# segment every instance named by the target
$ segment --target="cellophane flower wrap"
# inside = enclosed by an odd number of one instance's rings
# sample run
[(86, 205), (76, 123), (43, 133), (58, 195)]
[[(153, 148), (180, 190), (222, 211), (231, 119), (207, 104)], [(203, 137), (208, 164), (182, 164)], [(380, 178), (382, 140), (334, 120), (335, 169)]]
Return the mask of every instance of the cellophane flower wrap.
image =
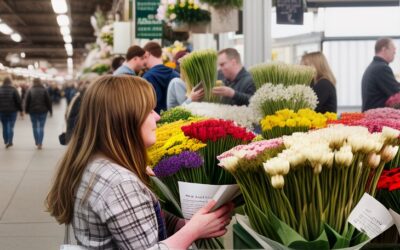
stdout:
[[(347, 247), (366, 240), (364, 235), (356, 231), (354, 227), (347, 223), (348, 216), (365, 192), (374, 196), (379, 178), (385, 163), (393, 159), (398, 149), (398, 139), (399, 131), (389, 128), (384, 128), (385, 132), (372, 134), (365, 127), (350, 127), (337, 125), (331, 127), (304, 133), (295, 133), (290, 136), (284, 136), (281, 143), (275, 139), (267, 141), (276, 146), (267, 147), (265, 152), (256, 154), (265, 158), (249, 157), (249, 152), (243, 152), (239, 146), (219, 156), (220, 165), (232, 173), (240, 187), (245, 200), (247, 214), (254, 230), (263, 235), (286, 246), (296, 249), (326, 249)], [(249, 161), (251, 164), (242, 164)]]
[(204, 117), (221, 119), (234, 121), (239, 125), (247, 128), (253, 131), (254, 127), (254, 124), (258, 123), (258, 121), (254, 114), (252, 109), (244, 105), (240, 106), (232, 105), (220, 104), (204, 102), (192, 102), (192, 103), (182, 106), (182, 110), (183, 109), (190, 111), (194, 115), (196, 115)]
[(259, 120), (268, 115), (273, 115), (277, 111), (284, 109), (290, 109), (296, 112), (299, 110), (304, 108), (315, 109), (318, 102), (317, 97), (315, 93), (309, 86), (301, 85), (292, 85), (287, 87), (282, 84), (275, 85), (270, 83), (268, 83), (259, 88), (250, 100), (249, 107), (253, 109), (255, 116), (259, 118)]
[(227, 150), (237, 145), (250, 143), (255, 138), (255, 134), (245, 128), (236, 125), (233, 121), (229, 121), (218, 119), (209, 119), (204, 121), (194, 122), (181, 128), (184, 134), (190, 138), (196, 139), (207, 145), (200, 150), (204, 158), (204, 170), (210, 182), (209, 184), (217, 184), (221, 185), (226, 184), (234, 184), (235, 181), (232, 175), (227, 171), (218, 166), (218, 161), (216, 157)]
[(328, 120), (337, 120), (337, 114), (335, 113), (328, 112), (324, 114), (315, 112), (314, 110), (308, 109), (301, 109), (297, 112), (287, 109), (277, 111), (274, 115), (265, 116), (260, 122), (264, 138), (269, 139), (280, 137), (284, 135), (290, 135), (296, 132), (305, 132), (311, 129), (317, 129), (326, 127)]

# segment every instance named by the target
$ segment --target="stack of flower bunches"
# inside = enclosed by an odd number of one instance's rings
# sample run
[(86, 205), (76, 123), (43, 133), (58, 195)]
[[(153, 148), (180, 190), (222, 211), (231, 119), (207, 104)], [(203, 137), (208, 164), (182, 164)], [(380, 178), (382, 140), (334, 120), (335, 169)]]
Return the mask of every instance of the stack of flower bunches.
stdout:
[(180, 65), (181, 69), (181, 75), (185, 82), (189, 85), (188, 92), (190, 92), (192, 88), (201, 82), (203, 82), (204, 90), (205, 94), (204, 101), (210, 102), (214, 102), (218, 99), (212, 93), (212, 89), (215, 85), (217, 78), (217, 52), (214, 50), (207, 49), (209, 50), (201, 50), (193, 52), (183, 58)]
[(317, 97), (313, 90), (309, 87), (304, 85), (294, 85), (286, 87), (282, 84), (273, 85), (273, 84), (268, 83), (256, 91), (255, 95), (251, 98), (249, 106), (253, 111), (255, 115), (260, 120), (264, 117), (268, 115), (273, 115), (277, 111), (284, 109), (288, 109), (292, 110), (296, 112), (300, 109), (306, 108), (315, 109), (317, 102)]
[(317, 129), (326, 127), (328, 120), (337, 120), (337, 114), (328, 112), (324, 114), (318, 113), (310, 109), (301, 109), (297, 112), (287, 109), (277, 111), (274, 115), (270, 115), (263, 118), (260, 123), (262, 128), (262, 133), (265, 139), (270, 139), (280, 137), (284, 135), (290, 135), (295, 132), (305, 132), (311, 129)]
[(374, 197), (377, 184), (385, 163), (391, 161), (397, 152), (399, 131), (385, 127), (382, 132), (371, 134), (365, 127), (349, 127), (338, 125), (305, 133), (296, 133), (291, 136), (284, 136), (281, 144), (275, 138), (275, 146), (268, 147), (264, 150), (249, 150), (252, 154), (264, 156), (263, 162), (257, 157), (248, 157), (249, 153), (243, 150), (240, 146), (229, 151), (218, 157), (222, 166), (233, 174), (238, 183), (245, 198), (246, 210), (252, 226), (258, 233), (290, 247), (306, 249), (315, 240), (320, 241), (319, 249), (348, 247), (355, 236), (355, 230), (347, 221), (350, 213), (366, 191)]
[(242, 126), (252, 130), (254, 129), (253, 124), (259, 122), (256, 120), (252, 109), (247, 106), (243, 105), (242, 106), (230, 105), (213, 103), (199, 102), (192, 102), (192, 103), (182, 106), (182, 109), (189, 111), (194, 115), (202, 116), (204, 117), (235, 121), (239, 126)]
[[(362, 126), (368, 128), (369, 132), (373, 133), (382, 131), (383, 127), (388, 127), (400, 130), (400, 110), (395, 109), (391, 108), (378, 108), (369, 110), (363, 113), (342, 113), (339, 120), (334, 121), (332, 120), (328, 121), (328, 124), (342, 124), (350, 126)], [(396, 156), (392, 161), (385, 165), (385, 169), (391, 169), (400, 166), (400, 149)]]
[(255, 134), (242, 127), (236, 125), (233, 121), (229, 121), (214, 119), (207, 120), (196, 122), (181, 128), (184, 134), (190, 138), (197, 139), (208, 146), (201, 148), (201, 152), (204, 157), (204, 170), (211, 183), (216, 185), (233, 184), (235, 183), (233, 176), (228, 172), (218, 166), (217, 156), (235, 146), (242, 144), (246, 144), (250, 142), (255, 138)]
[(156, 175), (162, 179), (165, 184), (169, 187), (176, 200), (179, 201), (179, 195), (178, 180), (184, 180), (190, 182), (202, 181), (206, 182), (208, 181), (201, 178), (205, 175), (197, 173), (202, 171), (203, 160), (198, 151), (207, 145), (198, 140), (189, 138), (184, 135), (181, 129), (182, 126), (190, 124), (191, 122), (199, 120), (199, 118), (186, 121), (181, 120), (171, 123), (165, 124), (157, 128), (156, 133), (157, 140), (155, 144), (148, 149), (149, 163)]
[(264, 84), (268, 83), (277, 84), (283, 84), (286, 86), (299, 84), (304, 85), (310, 85), (315, 74), (314, 68), (308, 66), (296, 65), (290, 65), (282, 63), (269, 63), (267, 64), (259, 64), (254, 66), (249, 69), (255, 83), (257, 89), (261, 88)]
[(160, 120), (156, 123), (161, 124), (170, 123), (181, 120), (188, 120), (191, 118), (196, 117), (187, 109), (185, 109), (179, 106), (174, 108), (173, 108), (166, 111), (161, 111), (160, 118)]

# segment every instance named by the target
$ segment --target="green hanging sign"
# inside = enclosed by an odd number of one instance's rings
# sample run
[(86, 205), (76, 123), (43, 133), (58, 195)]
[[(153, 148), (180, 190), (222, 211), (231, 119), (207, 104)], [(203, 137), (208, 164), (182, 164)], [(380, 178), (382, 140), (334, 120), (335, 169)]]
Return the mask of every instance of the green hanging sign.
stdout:
[(160, 4), (160, 0), (136, 0), (136, 9), (135, 7), (136, 13), (136, 38), (156, 39), (162, 37), (162, 33), (163, 29), (162, 22), (156, 19), (157, 10)]

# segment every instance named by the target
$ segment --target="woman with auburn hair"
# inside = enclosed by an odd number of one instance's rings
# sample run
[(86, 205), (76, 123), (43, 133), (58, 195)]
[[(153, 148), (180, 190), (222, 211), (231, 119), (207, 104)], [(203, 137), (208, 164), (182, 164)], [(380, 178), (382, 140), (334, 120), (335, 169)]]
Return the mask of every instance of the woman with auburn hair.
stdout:
[(315, 111), (320, 113), (331, 112), (337, 112), (337, 100), (335, 84), (336, 84), (336, 80), (334, 76), (324, 55), (320, 52), (313, 52), (302, 55), (301, 64), (314, 67), (316, 71), (313, 82), (311, 84), (312, 89), (314, 90), (316, 94), (318, 99), (318, 103)]
[[(196, 240), (202, 238), (218, 237), (224, 234), (230, 221), (230, 213), (234, 207), (230, 204), (224, 206), (213, 212), (210, 212), (216, 201), (211, 201), (201, 209), (188, 222), (161, 211), (158, 200), (149, 188), (149, 178), (146, 172), (147, 153), (145, 149), (155, 143), (156, 121), (160, 118), (154, 110), (156, 103), (155, 91), (148, 82), (139, 77), (125, 76), (103, 76), (94, 81), (86, 91), (82, 102), (77, 124), (65, 154), (60, 162), (53, 185), (46, 199), (47, 210), (59, 223), (72, 224), (78, 244), (87, 248), (96, 249), (186, 249)], [(167, 234), (172, 235), (167, 239)]]

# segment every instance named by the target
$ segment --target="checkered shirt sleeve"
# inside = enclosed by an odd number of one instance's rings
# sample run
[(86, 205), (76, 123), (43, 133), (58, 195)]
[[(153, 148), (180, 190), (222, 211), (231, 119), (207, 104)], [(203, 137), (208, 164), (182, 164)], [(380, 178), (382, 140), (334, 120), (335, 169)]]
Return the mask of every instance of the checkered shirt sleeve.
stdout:
[(158, 228), (154, 205), (157, 201), (149, 189), (139, 180), (135, 174), (124, 168), (107, 160), (101, 159), (97, 159), (90, 163), (86, 169), (77, 192), (74, 207), (74, 216), (73, 225), (75, 236), (79, 245), (92, 249), (169, 249), (165, 244), (158, 242)]

